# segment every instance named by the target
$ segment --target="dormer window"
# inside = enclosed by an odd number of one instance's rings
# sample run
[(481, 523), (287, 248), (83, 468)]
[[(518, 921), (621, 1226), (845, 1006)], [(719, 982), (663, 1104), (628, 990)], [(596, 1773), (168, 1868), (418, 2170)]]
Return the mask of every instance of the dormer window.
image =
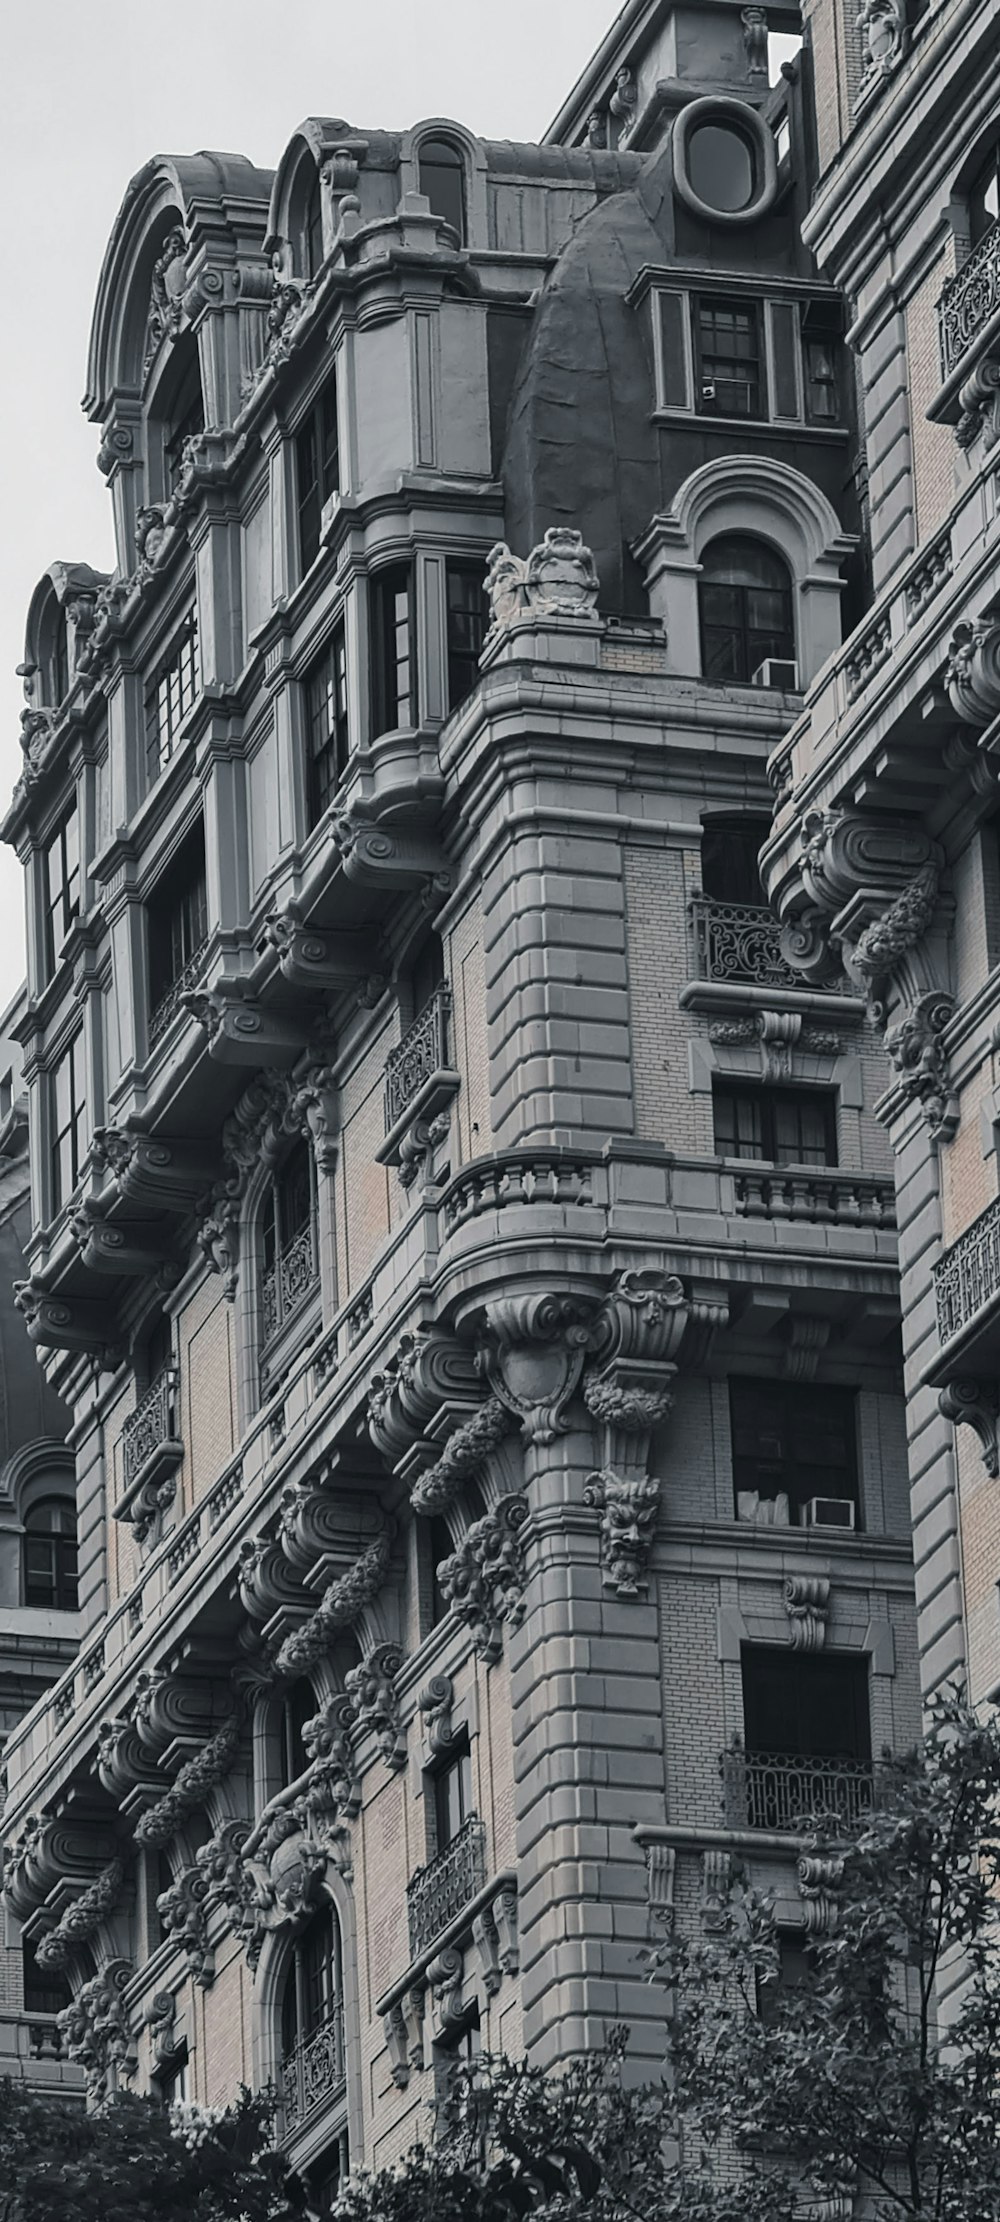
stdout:
[(428, 199), (432, 212), (450, 225), (463, 246), (466, 240), (465, 164), (462, 153), (452, 141), (442, 138), (427, 138), (421, 144), (418, 161), (419, 190)]
[(782, 557), (765, 542), (747, 535), (724, 535), (709, 543), (703, 552), (698, 590), (703, 676), (710, 680), (748, 684), (768, 660), (786, 665), (795, 663), (791, 576)]

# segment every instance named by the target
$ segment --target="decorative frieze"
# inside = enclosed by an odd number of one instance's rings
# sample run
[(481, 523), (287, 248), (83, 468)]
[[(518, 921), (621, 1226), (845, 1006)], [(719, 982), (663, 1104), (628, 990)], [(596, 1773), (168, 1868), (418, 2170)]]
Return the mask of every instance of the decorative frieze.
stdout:
[(823, 1649), (830, 1606), (831, 1581), (826, 1577), (793, 1575), (784, 1580), (783, 1601), (790, 1625), (790, 1639), (792, 1647), (799, 1650), (816, 1651)]
[(453, 1553), (438, 1565), (437, 1576), (441, 1591), (451, 1610), (468, 1627), (478, 1656), (492, 1665), (501, 1657), (503, 1625), (518, 1626), (524, 1616), (525, 1565), (520, 1533), (528, 1517), (527, 1499), (519, 1495), (505, 1496), (490, 1513), (472, 1523)]
[(585, 1485), (585, 1501), (601, 1511), (601, 1548), (604, 1585), (621, 1597), (636, 1597), (648, 1588), (648, 1569), (660, 1499), (660, 1481), (643, 1475), (623, 1476), (608, 1467), (590, 1474)]

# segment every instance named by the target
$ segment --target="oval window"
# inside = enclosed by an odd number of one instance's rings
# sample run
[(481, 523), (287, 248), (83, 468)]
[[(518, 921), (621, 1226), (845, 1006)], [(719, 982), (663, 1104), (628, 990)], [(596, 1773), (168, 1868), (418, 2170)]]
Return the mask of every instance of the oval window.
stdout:
[(750, 206), (756, 195), (755, 165), (751, 145), (742, 132), (726, 125), (706, 120), (691, 133), (688, 149), (688, 170), (691, 186), (705, 206), (727, 213), (736, 213)]

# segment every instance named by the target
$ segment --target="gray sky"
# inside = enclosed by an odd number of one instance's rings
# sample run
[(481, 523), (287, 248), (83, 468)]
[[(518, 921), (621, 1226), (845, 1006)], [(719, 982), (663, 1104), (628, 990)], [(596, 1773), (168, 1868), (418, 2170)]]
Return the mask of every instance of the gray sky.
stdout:
[[(13, 667), (22, 660), (24, 617), (31, 592), (45, 567), (56, 558), (112, 567), (110, 499), (95, 464), (99, 433), (80, 412), (91, 310), (105, 244), (129, 179), (151, 155), (210, 149), (241, 152), (272, 168), (299, 121), (308, 114), (340, 114), (360, 126), (403, 128), (428, 115), (450, 115), (484, 136), (537, 139), (618, 11), (612, 0), (363, 0), (361, 7), (330, 0), (176, 0), (162, 12), (145, 0), (9, 0), (0, 34), (0, 130), (13, 203), (0, 243), (6, 343), (0, 354), (4, 435), (0, 450), (0, 683), (5, 732), (0, 763), (0, 802), (3, 806), (20, 768), (19, 719), (25, 700)], [(12, 851), (0, 845), (0, 1009), (16, 989), (23, 972), (23, 899), (20, 867)]]

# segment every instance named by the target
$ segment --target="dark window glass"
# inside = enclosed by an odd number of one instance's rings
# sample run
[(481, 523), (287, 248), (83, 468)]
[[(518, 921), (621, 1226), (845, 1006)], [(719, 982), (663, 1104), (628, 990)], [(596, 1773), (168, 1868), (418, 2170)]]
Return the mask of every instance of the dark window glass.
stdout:
[(471, 1754), (467, 1743), (447, 1767), (434, 1778), (434, 1798), (436, 1849), (439, 1854), (453, 1841), (472, 1814), (472, 1789)]
[(698, 589), (703, 674), (707, 679), (748, 683), (766, 659), (794, 660), (795, 651), (790, 574), (782, 558), (763, 542), (734, 534), (716, 539), (703, 551)]
[(770, 818), (720, 816), (703, 821), (701, 870), (703, 892), (714, 900), (741, 905), (764, 907), (767, 901), (760, 880), (758, 862), (760, 852), (771, 831)]
[(58, 707), (67, 695), (69, 684), (68, 647), (66, 621), (62, 608), (57, 606), (54, 618), (54, 630), (50, 672), (50, 702), (53, 707)]
[(840, 413), (837, 374), (837, 358), (835, 342), (825, 338), (806, 339), (804, 350), (807, 414), (809, 421), (817, 423), (837, 421)]
[(755, 166), (753, 149), (746, 135), (733, 125), (709, 122), (696, 126), (688, 142), (688, 171), (691, 188), (707, 207), (724, 212), (736, 212), (748, 207), (755, 197)]
[(855, 1394), (848, 1388), (733, 1378), (730, 1382), (730, 1412), (735, 1501), (744, 1492), (753, 1492), (770, 1503), (781, 1493), (787, 1495), (792, 1515), (816, 1496), (858, 1504), (857, 1430)]
[(286, 2058), (296, 2045), (305, 2041), (333, 2016), (340, 2006), (341, 1986), (339, 1933), (333, 1909), (327, 1905), (320, 1908), (296, 1941), (284, 1988), (282, 2007), (282, 2049)]
[(186, 2049), (182, 2054), (173, 2059), (165, 2071), (156, 2078), (156, 2087), (163, 2107), (169, 2107), (187, 2100), (189, 2092), (188, 2059)]
[(712, 1091), (716, 1151), (718, 1155), (755, 1160), (777, 1166), (821, 1167), (837, 1164), (835, 1100), (834, 1094), (816, 1089), (778, 1089), (717, 1083)]
[(431, 933), (423, 942), (411, 961), (407, 972), (408, 998), (411, 1014), (414, 1019), (425, 1009), (435, 991), (444, 981), (444, 960), (442, 943), (439, 935)]
[(296, 1145), (269, 1186), (263, 1211), (261, 1245), (262, 1275), (261, 1279), (262, 1341), (267, 1344), (292, 1316), (317, 1284), (314, 1183), (311, 1148), (304, 1139)]
[(1000, 218), (1000, 142), (998, 142), (984, 162), (973, 183), (968, 198), (971, 243), (974, 247), (989, 233)]
[(76, 1611), (78, 1602), (76, 1510), (72, 1501), (64, 1496), (39, 1500), (25, 1514), (23, 1547), (24, 1581), (24, 1601), (26, 1605), (64, 1611)]
[(460, 243), (464, 244), (466, 235), (465, 182), (465, 166), (461, 153), (452, 142), (442, 139), (427, 139), (421, 145), (418, 164), (420, 192), (427, 197), (432, 211), (449, 223), (458, 236)]
[(310, 1762), (302, 1737), (303, 1726), (317, 1713), (317, 1700), (311, 1682), (304, 1680), (296, 1684), (283, 1704), (281, 1718), (281, 1787), (287, 1787), (304, 1773)]
[(417, 724), (416, 655), (412, 568), (407, 563), (378, 573), (373, 583), (373, 688), (376, 734)]
[(871, 1755), (867, 1656), (856, 1658), (816, 1656), (745, 1647), (742, 1654), (744, 1713), (744, 1741), (748, 1753), (769, 1752), (805, 1757), (854, 1759), (861, 1765), (869, 1764)]
[(321, 268), (323, 260), (321, 181), (318, 171), (314, 170), (304, 214), (303, 229), (303, 257), (305, 274), (309, 277), (315, 277)]
[(151, 785), (174, 753), (182, 722), (192, 707), (200, 686), (200, 664), (196, 613), (191, 609), (145, 695), (145, 741), (147, 782)]
[(447, 569), (447, 622), (448, 706), (450, 711), (473, 690), (479, 678), (478, 664), (486, 634), (488, 618), (482, 566), (448, 564)]
[(324, 2222), (325, 2218), (333, 2215), (335, 2204), (345, 2186), (349, 2173), (349, 2152), (348, 2137), (345, 2129), (338, 2138), (335, 2148), (327, 2151), (309, 2171), (308, 2180), (310, 2209)]
[(187, 439), (203, 431), (205, 427), (205, 418), (199, 366), (196, 355), (179, 389), (164, 434), (165, 479), (168, 492), (177, 488), (184, 461), (184, 447)]
[(697, 406), (702, 413), (757, 418), (766, 414), (759, 313), (754, 304), (738, 304), (712, 297), (703, 297), (695, 303), (695, 328), (697, 348)]
[(50, 1111), (51, 1129), (50, 1158), (53, 1214), (68, 1200), (77, 1184), (85, 1155), (86, 1087), (83, 1035), (79, 1029), (50, 1073)]
[(442, 1592), (438, 1578), (438, 1567), (453, 1554), (454, 1545), (447, 1521), (439, 1515), (430, 1520), (428, 1544), (430, 1571), (431, 1605), (431, 1625), (436, 1626), (449, 1610), (449, 1603)]
[(328, 806), (347, 764), (349, 744), (347, 689), (346, 641), (343, 627), (338, 626), (305, 681), (308, 753), (307, 776), (309, 819), (311, 827), (316, 825)]
[(52, 975), (58, 950), (73, 921), (79, 916), (81, 887), (78, 816), (75, 805), (63, 819), (48, 843), (45, 854), (45, 959), (48, 977)]
[(157, 1040), (177, 1007), (177, 995), (183, 983), (192, 981), (208, 938), (207, 892), (203, 828), (199, 827), (186, 843), (153, 892), (148, 907), (150, 1042)]
[(71, 2003), (71, 1994), (68, 1983), (57, 1971), (38, 1968), (34, 1941), (24, 1937), (22, 1944), (24, 2010), (28, 2014), (55, 2015)]
[(326, 502), (339, 487), (339, 446), (336, 378), (330, 377), (295, 435), (300, 568), (304, 575), (319, 553), (322, 512)]
[(808, 1946), (799, 1936), (778, 1935), (778, 1973), (776, 1982), (766, 1983), (757, 1978), (756, 1987), (756, 2007), (759, 2018), (766, 2024), (776, 2019), (779, 2001), (793, 1992), (809, 1991), (815, 1980), (815, 1965)]

